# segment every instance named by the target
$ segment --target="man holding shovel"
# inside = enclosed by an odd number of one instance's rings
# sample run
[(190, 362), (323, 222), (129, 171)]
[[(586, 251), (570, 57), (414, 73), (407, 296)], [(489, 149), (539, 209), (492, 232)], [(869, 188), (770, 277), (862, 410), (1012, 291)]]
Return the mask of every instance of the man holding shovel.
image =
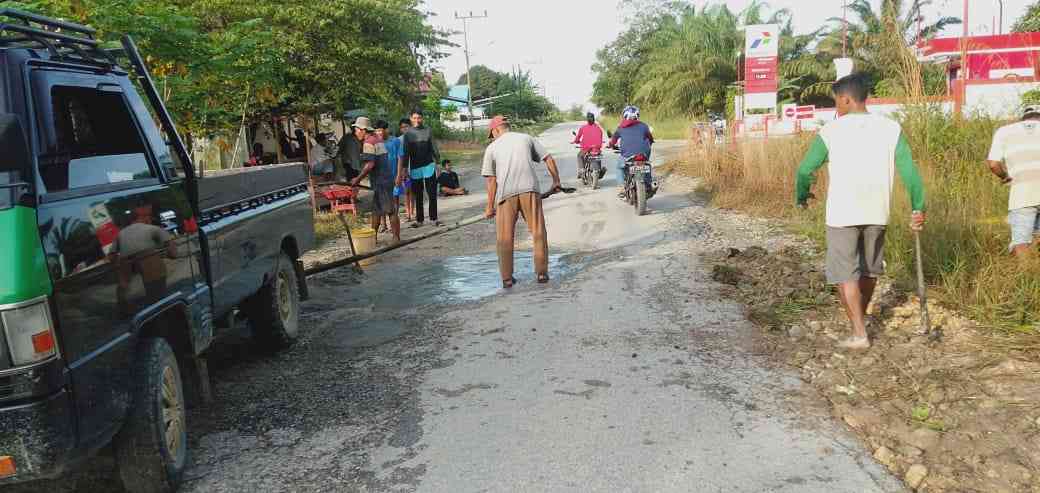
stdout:
[(829, 283), (837, 285), (841, 302), (852, 325), (853, 335), (838, 345), (848, 349), (868, 349), (870, 344), (866, 328), (866, 313), (879, 277), (884, 270), (883, 249), (894, 178), (897, 170), (910, 195), (912, 207), (911, 228), (919, 232), (925, 224), (925, 197), (923, 183), (913, 161), (909, 145), (898, 123), (890, 119), (867, 113), (866, 102), (868, 93), (865, 78), (860, 74), (852, 74), (837, 81), (832, 88), (839, 118), (820, 130), (797, 172), (796, 199), (798, 205), (804, 207), (812, 196), (811, 191), (815, 172), (828, 162), (829, 184), (826, 209), (827, 241), (826, 275)]
[(1000, 128), (994, 136), (988, 159), (989, 170), (1010, 187), (1008, 222), (1011, 228), (1011, 244), (1009, 248), (1014, 255), (1020, 258), (1031, 256), (1040, 241), (1040, 105), (1028, 105), (1022, 109), (1022, 120)]
[(537, 140), (525, 134), (510, 131), (510, 124), (504, 116), (498, 115), (491, 120), (489, 138), (494, 141), (487, 148), (483, 159), (482, 174), (486, 179), (487, 189), (486, 218), (496, 217), (497, 249), (501, 278), (505, 289), (512, 288), (516, 281), (513, 275), (515, 228), (518, 216), (522, 215), (533, 237), (534, 245), (534, 263), (538, 283), (549, 282), (548, 269), (548, 245), (538, 177), (535, 167), (544, 161), (552, 177), (552, 191), (558, 191), (562, 188), (556, 161)]

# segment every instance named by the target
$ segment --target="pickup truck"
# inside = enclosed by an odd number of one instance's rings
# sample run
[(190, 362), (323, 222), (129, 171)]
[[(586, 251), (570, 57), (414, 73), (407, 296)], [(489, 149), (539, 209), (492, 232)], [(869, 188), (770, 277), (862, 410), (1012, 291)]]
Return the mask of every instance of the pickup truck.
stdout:
[(0, 11), (0, 429), (0, 486), (57, 476), (101, 450), (114, 451), (120, 478), (129, 492), (175, 491), (187, 462), (186, 388), (205, 399), (209, 391), (204, 355), (218, 329), (246, 320), (258, 344), (274, 349), (286, 347), (298, 337), (299, 302), (307, 293), (300, 256), (314, 244), (314, 227), (305, 165), (280, 165), (232, 170), (200, 178), (131, 38), (123, 36), (123, 50), (105, 50), (89, 27), (5, 8)]

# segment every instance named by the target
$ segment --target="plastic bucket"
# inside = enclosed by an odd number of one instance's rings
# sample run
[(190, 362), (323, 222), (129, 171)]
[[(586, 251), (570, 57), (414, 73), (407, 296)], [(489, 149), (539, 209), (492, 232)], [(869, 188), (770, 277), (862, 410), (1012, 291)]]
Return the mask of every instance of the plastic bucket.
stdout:
[[(372, 251), (376, 249), (376, 231), (371, 228), (364, 227), (362, 228), (351, 229), (351, 233), (353, 240), (354, 249), (358, 255), (364, 254)], [(360, 265), (365, 266), (370, 265), (376, 262), (376, 256), (359, 262)]]

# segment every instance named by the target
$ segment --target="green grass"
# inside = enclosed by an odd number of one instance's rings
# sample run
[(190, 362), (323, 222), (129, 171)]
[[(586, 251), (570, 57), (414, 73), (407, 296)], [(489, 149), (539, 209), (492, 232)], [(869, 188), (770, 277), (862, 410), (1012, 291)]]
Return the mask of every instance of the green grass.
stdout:
[[(928, 199), (928, 225), (922, 236), (925, 273), (934, 297), (948, 305), (963, 310), (978, 321), (1007, 332), (1037, 334), (1040, 323), (1040, 260), (1021, 262), (1006, 255), (1009, 233), (1006, 222), (1008, 190), (989, 174), (984, 163), (993, 132), (1003, 122), (979, 117), (957, 122), (935, 108), (921, 107), (904, 114), (902, 124), (925, 182)], [(791, 228), (823, 245), (826, 184), (826, 172), (822, 172), (814, 191), (819, 198), (807, 212), (794, 207), (794, 175), (812, 137), (806, 137), (741, 142), (732, 146), (695, 149), (677, 168), (680, 172), (701, 178), (716, 205), (786, 219)], [(908, 228), (910, 205), (901, 183), (894, 193), (886, 250), (889, 272), (900, 286), (913, 287), (915, 271), (913, 237)]]
[[(690, 138), (692, 125), (699, 120), (696, 118), (684, 116), (672, 116), (664, 117), (656, 115), (654, 111), (641, 112), (641, 120), (652, 127), (655, 139), (665, 139), (682, 140)], [(620, 115), (604, 114), (600, 115), (599, 119), (604, 128), (612, 132), (617, 128), (620, 122)]]
[[(314, 217), (314, 222), (316, 242), (319, 247), (329, 242), (337, 239), (346, 234), (342, 222), (332, 213), (316, 213)], [(351, 215), (345, 215), (346, 222), (353, 228), (368, 227), (368, 220), (363, 217), (355, 217)]]

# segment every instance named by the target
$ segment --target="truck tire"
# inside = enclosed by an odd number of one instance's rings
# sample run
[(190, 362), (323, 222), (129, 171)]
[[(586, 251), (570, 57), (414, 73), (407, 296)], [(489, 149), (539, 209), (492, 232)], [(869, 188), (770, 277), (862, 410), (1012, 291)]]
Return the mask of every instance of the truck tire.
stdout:
[(256, 343), (269, 350), (281, 350), (289, 347), (298, 339), (300, 303), (296, 273), (291, 260), (286, 254), (282, 253), (278, 260), (274, 278), (257, 293), (245, 304), (244, 311), (250, 323)]
[(163, 338), (148, 338), (140, 343), (136, 366), (134, 395), (127, 419), (115, 440), (116, 456), (120, 476), (127, 493), (166, 493), (176, 491), (187, 463), (187, 440), (183, 386), (177, 360), (170, 345)]

